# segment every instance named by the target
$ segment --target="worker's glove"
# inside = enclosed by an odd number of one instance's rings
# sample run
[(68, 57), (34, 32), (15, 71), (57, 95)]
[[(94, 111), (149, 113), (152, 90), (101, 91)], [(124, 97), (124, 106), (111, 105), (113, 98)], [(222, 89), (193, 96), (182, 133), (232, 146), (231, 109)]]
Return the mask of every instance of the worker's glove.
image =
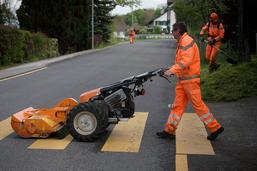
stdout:
[(210, 37), (208, 37), (208, 42), (210, 45), (214, 45), (216, 41), (214, 38)]
[(169, 76), (175, 75), (169, 70), (166, 70), (164, 73), (164, 75)]
[(164, 75), (165, 71), (169, 70), (167, 69), (169, 68), (161, 68), (158, 72), (159, 76), (163, 77), (162, 76)]

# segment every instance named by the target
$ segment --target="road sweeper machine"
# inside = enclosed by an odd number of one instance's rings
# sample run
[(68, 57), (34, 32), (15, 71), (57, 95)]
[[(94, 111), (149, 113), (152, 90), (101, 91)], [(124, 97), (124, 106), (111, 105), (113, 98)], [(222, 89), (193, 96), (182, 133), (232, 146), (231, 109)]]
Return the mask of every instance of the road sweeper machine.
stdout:
[(135, 108), (134, 97), (145, 94), (144, 83), (149, 80), (152, 81), (152, 77), (157, 76), (167, 78), (163, 76), (166, 69), (161, 68), (153, 71), (126, 78), (108, 86), (88, 91), (80, 95), (79, 102), (72, 98), (67, 98), (62, 100), (52, 108), (48, 109), (35, 109), (30, 107), (12, 115), (11, 124), (15, 132), (20, 136), (26, 138), (35, 137), (42, 138), (46, 138), (52, 134), (57, 134), (59, 138), (63, 138), (69, 133), (78, 141), (91, 142), (97, 140), (105, 131), (110, 124), (116, 124), (120, 121), (125, 121), (133, 117)]

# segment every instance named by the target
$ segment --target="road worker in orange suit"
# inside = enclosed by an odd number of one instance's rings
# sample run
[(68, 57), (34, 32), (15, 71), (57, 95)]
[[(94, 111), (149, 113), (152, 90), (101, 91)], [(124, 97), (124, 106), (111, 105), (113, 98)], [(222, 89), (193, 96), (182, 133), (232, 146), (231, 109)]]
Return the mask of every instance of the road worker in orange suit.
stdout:
[(219, 65), (220, 64), (216, 64), (216, 57), (218, 50), (219, 49), (221, 45), (221, 41), (224, 37), (224, 28), (222, 23), (220, 23), (219, 18), (217, 13), (214, 12), (209, 15), (210, 21), (203, 26), (200, 33), (200, 36), (203, 36), (206, 31), (208, 34), (208, 39), (207, 37), (208, 43), (206, 47), (206, 58), (209, 63), (209, 71), (210, 73), (218, 69)]
[(130, 40), (130, 44), (134, 44), (136, 34), (134, 30), (131, 30), (129, 33)]
[(176, 93), (173, 105), (169, 116), (163, 131), (157, 132), (157, 136), (161, 138), (175, 138), (175, 132), (182, 117), (185, 108), (189, 100), (192, 104), (196, 114), (200, 117), (201, 121), (207, 126), (211, 133), (208, 135), (207, 139), (212, 140), (216, 139), (218, 135), (224, 131), (224, 128), (220, 125), (201, 98), (200, 83), (200, 59), (199, 50), (197, 45), (194, 41), (187, 33), (186, 24), (178, 22), (173, 25), (172, 33), (174, 37), (177, 41), (178, 46), (176, 51), (175, 64), (168, 69), (164, 74), (167, 75), (177, 75), (178, 79), (176, 86)]

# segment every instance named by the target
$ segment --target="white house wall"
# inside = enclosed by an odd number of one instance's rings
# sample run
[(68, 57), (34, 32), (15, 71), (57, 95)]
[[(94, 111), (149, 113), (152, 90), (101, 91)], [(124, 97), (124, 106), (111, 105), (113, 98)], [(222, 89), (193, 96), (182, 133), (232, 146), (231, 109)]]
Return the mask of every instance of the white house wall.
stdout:
[(155, 19), (148, 25), (150, 28), (156, 26), (160, 27), (163, 29), (161, 30), (166, 29), (167, 29), (167, 24), (162, 25), (158, 24), (155, 23), (158, 22), (165, 22), (167, 23), (169, 19), (170, 21), (169, 25), (170, 31), (170, 32), (172, 31), (172, 27), (175, 22), (176, 24), (176, 16), (174, 11), (172, 10), (170, 11), (168, 11), (164, 13), (164, 14), (159, 17)]
[(165, 13), (161, 16), (160, 17), (155, 19), (154, 21), (167, 21), (167, 12)]
[(163, 22), (163, 21), (167, 22), (167, 12), (165, 13), (159, 17), (154, 20), (153, 23), (154, 26), (157, 26), (162, 27), (160, 28), (165, 29), (168, 27), (165, 25), (160, 25), (158, 24), (156, 25), (156, 21), (159, 22)]

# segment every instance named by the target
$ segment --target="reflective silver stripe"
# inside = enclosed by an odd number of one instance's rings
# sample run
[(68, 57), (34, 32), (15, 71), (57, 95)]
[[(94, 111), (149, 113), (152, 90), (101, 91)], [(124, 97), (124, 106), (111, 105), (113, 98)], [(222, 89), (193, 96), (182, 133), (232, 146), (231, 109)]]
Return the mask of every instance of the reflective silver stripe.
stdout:
[(181, 118), (177, 115), (175, 114), (170, 114), (169, 119), (169, 123), (175, 126), (177, 125)]
[[(207, 125), (213, 121), (215, 120), (211, 113), (209, 113), (202, 115), (200, 118), (203, 122)], [(211, 117), (208, 119), (206, 118)], [(206, 119), (208, 120), (205, 120)]]
[(170, 117), (171, 119), (174, 118), (177, 120), (180, 120), (180, 117), (178, 115), (174, 114), (170, 114)]
[(178, 122), (173, 120), (174, 121), (170, 121), (169, 124), (171, 124), (175, 126), (177, 126)]
[(209, 117), (210, 115), (210, 113), (207, 113), (203, 115), (199, 118), (202, 120), (203, 120)]
[(173, 121), (172, 124), (175, 126), (177, 126), (178, 122), (177, 121)]
[(178, 115), (174, 114), (174, 118), (179, 121), (181, 119)]
[(184, 69), (185, 68), (184, 64), (183, 64), (180, 62), (176, 63), (179, 65), (181, 69)]
[(200, 75), (191, 75), (193, 76), (185, 77), (179, 77), (179, 80), (190, 80), (196, 78), (200, 78)]
[(203, 122), (207, 125), (213, 121), (214, 121), (214, 118), (212, 116), (211, 118)]
[(185, 46), (179, 46), (179, 48), (185, 51), (193, 46), (195, 42), (194, 41), (193, 39), (192, 41), (189, 45)]

